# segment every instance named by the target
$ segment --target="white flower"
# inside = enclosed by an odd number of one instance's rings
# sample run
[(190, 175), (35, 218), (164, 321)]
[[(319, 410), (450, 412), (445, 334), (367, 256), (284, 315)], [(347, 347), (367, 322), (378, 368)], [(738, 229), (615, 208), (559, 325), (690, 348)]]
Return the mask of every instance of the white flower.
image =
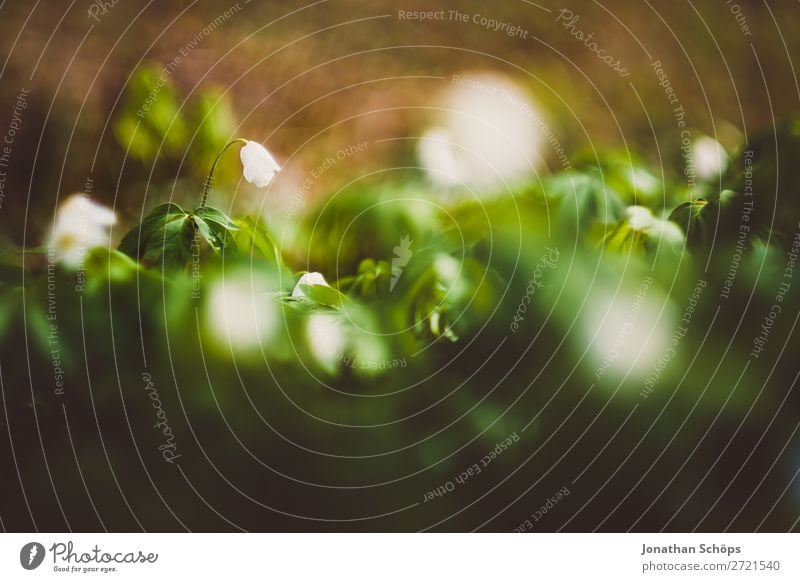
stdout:
[(682, 246), (684, 242), (684, 234), (682, 229), (674, 222), (666, 220), (655, 219), (649, 234), (652, 238), (657, 239), (668, 245)]
[(116, 221), (116, 216), (112, 210), (94, 202), (87, 196), (83, 194), (73, 194), (64, 201), (57, 211), (49, 243), (54, 248), (57, 261), (72, 269), (81, 268), (88, 250), (97, 247), (108, 247), (110, 243), (109, 229)]
[(653, 215), (649, 208), (641, 206), (631, 206), (626, 209), (626, 219), (628, 224), (631, 229), (644, 233), (650, 238), (659, 240), (668, 245), (682, 245), (684, 240), (683, 232), (677, 224), (668, 220), (663, 220)]
[(642, 231), (646, 231), (654, 225), (655, 218), (653, 217), (652, 213), (648, 208), (641, 206), (631, 206), (626, 209), (626, 215), (628, 224), (633, 230)]
[(421, 140), (417, 153), (431, 180), (449, 186), (462, 183), (469, 188), (506, 190), (508, 184), (529, 176), (542, 166), (543, 136), (550, 131), (537, 108), (522, 88), (507, 77), (496, 74), (470, 74), (457, 77), (457, 81), (447, 93), (439, 109), (444, 112), (438, 122), (439, 129), (434, 129)]
[(242, 272), (216, 280), (210, 288), (206, 309), (206, 321), (213, 340), (221, 349), (247, 352), (255, 350), (273, 335), (279, 321), (276, 307), (267, 291), (270, 287), (269, 282), (264, 278), (248, 272)]
[(703, 180), (709, 180), (715, 178), (721, 174), (726, 170), (728, 162), (728, 156), (725, 150), (721, 144), (713, 138), (707, 136), (703, 136), (694, 141), (693, 148), (696, 174)]
[(318, 272), (310, 272), (303, 275), (293, 289), (291, 296), (294, 297), (306, 297), (301, 285), (306, 285), (310, 286), (317, 285), (329, 286), (323, 275)]
[(260, 188), (268, 186), (281, 168), (266, 148), (259, 143), (253, 141), (249, 141), (241, 148), (240, 155), (244, 170), (244, 176), (246, 180)]
[(584, 346), (589, 345), (588, 361), (596, 367), (595, 376), (617, 383), (630, 373), (633, 381), (639, 380), (652, 372), (669, 347), (674, 330), (674, 307), (671, 301), (654, 287), (642, 285), (637, 292), (629, 288), (617, 289), (612, 285), (602, 285), (590, 291), (591, 295), (584, 321)]
[(419, 141), (417, 155), (422, 165), (425, 169), (428, 177), (433, 184), (444, 186), (453, 186), (462, 183), (467, 176), (462, 161), (456, 153), (452, 135), (447, 130), (440, 128), (433, 128), (425, 133)]
[(336, 372), (344, 359), (348, 343), (347, 334), (339, 318), (333, 315), (317, 313), (310, 316), (307, 321), (306, 328), (307, 340), (310, 352), (324, 370), (332, 374)]

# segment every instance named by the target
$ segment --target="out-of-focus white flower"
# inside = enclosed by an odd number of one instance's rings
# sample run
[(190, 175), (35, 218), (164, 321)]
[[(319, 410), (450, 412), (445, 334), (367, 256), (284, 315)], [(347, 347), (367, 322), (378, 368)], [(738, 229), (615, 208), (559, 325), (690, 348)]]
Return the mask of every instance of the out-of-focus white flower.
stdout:
[(240, 274), (228, 275), (214, 282), (210, 288), (206, 307), (207, 323), (213, 339), (218, 346), (224, 349), (248, 351), (258, 348), (260, 344), (270, 338), (279, 321), (277, 309), (268, 292), (269, 286), (265, 279), (246, 272)]
[(260, 188), (264, 188), (270, 184), (274, 177), (281, 169), (279, 165), (265, 147), (259, 143), (253, 141), (249, 141), (240, 149), (240, 155), (244, 170), (244, 176), (246, 180)]
[(674, 308), (671, 302), (653, 286), (652, 279), (647, 278), (635, 293), (631, 288), (616, 289), (611, 285), (592, 290), (592, 299), (588, 302), (584, 341), (590, 345), (589, 362), (596, 367), (594, 377), (618, 381), (630, 373), (634, 381), (651, 372), (670, 345), (674, 330), (673, 325)]
[(59, 208), (56, 214), (49, 244), (55, 251), (56, 260), (69, 268), (76, 269), (82, 265), (88, 250), (97, 247), (108, 247), (110, 243), (109, 228), (116, 223), (116, 216), (112, 210), (93, 201), (87, 196), (83, 194), (73, 194), (66, 199)]
[(693, 147), (695, 166), (695, 170), (698, 176), (704, 180), (709, 180), (715, 178), (721, 174), (727, 169), (728, 161), (728, 156), (725, 150), (721, 144), (713, 138), (706, 136), (702, 136), (695, 140)]
[(348, 344), (347, 335), (339, 318), (334, 315), (317, 313), (309, 316), (306, 326), (306, 331), (308, 346), (312, 355), (325, 370), (332, 374), (336, 372), (345, 359), (345, 350)]
[(639, 168), (633, 168), (630, 173), (631, 181), (636, 191), (637, 197), (646, 201), (651, 201), (656, 199), (661, 189), (661, 184), (655, 176), (646, 170)]
[(471, 188), (501, 188), (530, 174), (543, 164), (540, 149), (543, 136), (548, 133), (548, 127), (527, 96), (516, 83), (500, 74), (461, 74), (454, 77), (454, 85), (440, 106), (445, 112), (438, 124), (439, 128), (433, 131), (433, 139), (423, 139), (417, 151), (422, 165), (432, 170), (429, 174), (431, 181), (438, 182), (450, 175)]
[(644, 233), (653, 240), (659, 240), (666, 244), (673, 245), (682, 245), (684, 241), (684, 234), (680, 227), (675, 223), (668, 220), (663, 220), (654, 216), (649, 208), (641, 206), (631, 206), (626, 209), (626, 220), (629, 226), (634, 230)]
[(639, 231), (647, 231), (653, 226), (655, 218), (647, 207), (639, 206), (631, 206), (626, 209), (626, 218), (629, 225), (632, 229)]
[(310, 286), (317, 285), (329, 286), (323, 275), (318, 272), (311, 272), (303, 274), (297, 283), (294, 288), (291, 295), (293, 297), (307, 297), (301, 286), (306, 285)]
[(649, 234), (651, 238), (659, 240), (665, 244), (679, 246), (683, 245), (685, 236), (683, 231), (674, 221), (655, 219)]
[(453, 142), (453, 137), (447, 130), (440, 128), (433, 128), (425, 133), (419, 141), (417, 154), (420, 162), (425, 170), (430, 181), (434, 184), (444, 186), (453, 186), (462, 183), (466, 178), (466, 172), (463, 166), (463, 161), (456, 151), (456, 147)]

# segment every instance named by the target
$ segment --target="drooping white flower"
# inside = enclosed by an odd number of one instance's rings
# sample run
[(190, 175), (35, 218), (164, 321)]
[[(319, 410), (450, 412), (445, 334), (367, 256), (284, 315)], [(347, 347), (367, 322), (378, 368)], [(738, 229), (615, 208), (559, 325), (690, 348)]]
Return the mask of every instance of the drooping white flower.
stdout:
[(84, 194), (73, 194), (66, 199), (59, 208), (56, 214), (49, 244), (55, 251), (56, 260), (69, 268), (76, 269), (82, 265), (89, 249), (97, 247), (108, 247), (110, 243), (110, 227), (116, 223), (116, 216), (112, 210), (93, 201)]
[(305, 293), (302, 288), (302, 285), (306, 285), (310, 286), (317, 285), (329, 286), (323, 275), (318, 272), (310, 272), (304, 274), (297, 283), (294, 288), (291, 295), (293, 297), (306, 297)]
[(264, 188), (270, 184), (276, 174), (281, 170), (280, 166), (264, 146), (259, 143), (253, 141), (249, 141), (240, 149), (240, 155), (244, 170), (244, 176), (247, 181), (260, 188)]
[(696, 174), (703, 180), (709, 180), (715, 178), (724, 172), (727, 168), (728, 160), (728, 156), (723, 146), (716, 140), (708, 136), (703, 136), (694, 141), (693, 148)]
[(217, 280), (211, 285), (206, 306), (206, 321), (213, 340), (221, 349), (247, 352), (255, 349), (271, 337), (279, 321), (277, 310), (269, 295), (269, 282), (264, 278), (248, 272), (243, 272), (238, 274), (227, 275)]

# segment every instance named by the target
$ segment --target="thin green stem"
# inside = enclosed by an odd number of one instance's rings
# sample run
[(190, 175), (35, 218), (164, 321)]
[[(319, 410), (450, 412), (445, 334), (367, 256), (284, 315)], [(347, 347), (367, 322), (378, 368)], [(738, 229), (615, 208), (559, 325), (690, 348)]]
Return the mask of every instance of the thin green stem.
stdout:
[(205, 207), (208, 197), (210, 194), (213, 182), (213, 178), (216, 167), (222, 156), (228, 148), (237, 143), (247, 144), (248, 140), (241, 138), (236, 138), (223, 147), (222, 149), (216, 157), (212, 165), (208, 176), (205, 182), (203, 190), (203, 194), (200, 208)]

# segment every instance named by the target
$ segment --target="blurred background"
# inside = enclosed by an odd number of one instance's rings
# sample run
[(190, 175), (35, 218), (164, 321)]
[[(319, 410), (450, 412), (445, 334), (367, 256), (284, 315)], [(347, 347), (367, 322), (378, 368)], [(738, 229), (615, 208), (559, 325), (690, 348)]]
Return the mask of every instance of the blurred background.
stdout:
[[(571, 2), (568, 7), (545, 2), (240, 2), (199, 0), (179, 5), (149, 2), (6, 2), (0, 6), (0, 172), (0, 389), (3, 395), (0, 524), (7, 531), (359, 530), (622, 531), (796, 531), (800, 517), (797, 367), (798, 282), (793, 281), (800, 217), (795, 169), (800, 152), (799, 89), (793, 59), (799, 54), (800, 20), (796, 2)], [(219, 152), (237, 136), (263, 144), (283, 168), (265, 190), (246, 182), (236, 147), (220, 156), (209, 201), (221, 214), (207, 219), (215, 235), (196, 247), (136, 225), (168, 201), (168, 219), (196, 230), (204, 183)], [(321, 273), (326, 285), (302, 285), (305, 272)]]

